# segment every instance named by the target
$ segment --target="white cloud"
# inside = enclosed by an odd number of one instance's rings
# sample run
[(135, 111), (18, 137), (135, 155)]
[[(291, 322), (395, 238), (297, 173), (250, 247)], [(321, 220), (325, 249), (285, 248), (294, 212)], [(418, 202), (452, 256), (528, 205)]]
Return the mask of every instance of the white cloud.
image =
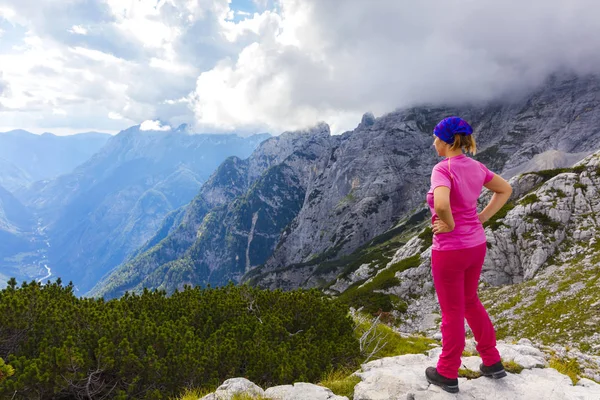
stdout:
[(73, 25), (71, 29), (69, 29), (69, 32), (72, 33), (82, 35), (87, 35), (88, 32), (86, 28), (80, 25)]
[(9, 6), (4, 6), (0, 3), (0, 18), (7, 19), (5, 20), (11, 21), (16, 15), (16, 13), (14, 9), (7, 7)]
[(58, 108), (53, 108), (52, 113), (52, 114), (57, 115), (67, 115), (67, 113), (64, 109)]
[[(339, 132), (356, 125), (363, 112), (370, 111), (379, 114), (401, 107), (426, 102), (441, 103), (480, 102), (529, 88), (540, 83), (547, 75), (560, 69), (569, 69), (581, 73), (600, 72), (600, 25), (596, 22), (600, 11), (600, 3), (590, 0), (567, 2), (558, 0), (504, 1), (481, 0), (380, 2), (374, 3), (361, 0), (329, 1), (307, 0), (282, 0), (278, 29), (264, 30), (258, 41), (245, 48), (236, 60), (225, 61), (200, 75), (192, 99), (198, 127), (214, 126), (226, 129), (243, 126), (267, 126), (277, 131), (312, 124), (320, 120), (339, 121), (333, 130)], [(236, 29), (252, 25), (245, 20)], [(235, 30), (227, 38), (235, 38)]]
[(140, 130), (143, 131), (170, 131), (171, 127), (167, 125), (162, 125), (161, 121), (155, 120), (147, 120), (143, 122), (142, 122), (140, 126)]
[[(229, 43), (222, 33), (221, 22), (229, 9), (227, 0), (175, 0), (122, 2), (118, 0), (105, 0), (56, 2), (52, 0), (0, 0), (0, 18), (9, 18), (15, 30), (4, 35), (3, 42), (8, 36), (13, 41), (0, 43), (0, 69), (3, 73), (0, 118), (3, 124), (31, 129), (57, 130), (79, 126), (101, 130), (113, 131), (153, 118), (180, 123), (193, 121), (193, 114), (185, 102), (167, 100), (186, 98), (193, 89), (197, 77), (203, 69), (210, 69), (223, 57), (236, 55), (245, 44)], [(57, 114), (55, 110), (63, 110), (68, 116)]]
[(147, 1), (98, 0), (84, 1), (26, 0), (0, 0), (0, 19), (8, 20), (0, 47), (0, 118), (5, 125), (27, 128), (118, 130), (142, 121), (159, 119), (171, 125), (195, 121), (196, 128), (205, 131), (257, 130), (275, 133), (327, 121), (335, 133), (355, 127), (364, 112), (384, 113), (403, 106), (429, 102), (482, 101), (533, 86), (557, 69), (564, 68), (583, 73), (600, 71), (600, 26), (597, 22), (600, 4), (594, 0), (471, 1), (418, 0), (369, 2), (364, 0), (254, 0), (255, 10), (236, 10), (230, 0), (171, 0)]
[(111, 119), (116, 120), (120, 120), (124, 119), (122, 115), (118, 113), (114, 112), (109, 112), (108, 114), (108, 118)]
[(84, 56), (94, 61), (101, 62), (109, 64), (119, 64), (125, 61), (116, 57), (111, 54), (105, 53), (101, 51), (80, 47), (75, 47), (75, 48), (68, 49), (75, 54)]

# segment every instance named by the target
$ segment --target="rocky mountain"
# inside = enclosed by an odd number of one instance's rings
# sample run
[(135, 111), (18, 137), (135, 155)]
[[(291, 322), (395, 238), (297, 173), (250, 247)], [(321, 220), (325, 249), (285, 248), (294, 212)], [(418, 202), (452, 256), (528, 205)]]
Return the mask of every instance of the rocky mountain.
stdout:
[(25, 234), (30, 231), (34, 224), (33, 216), (31, 212), (25, 207), (7, 190), (0, 186), (0, 253), (12, 255), (31, 247), (29, 242)]
[[(284, 146), (273, 138), (258, 149), (251, 159), (271, 159), (270, 166), (283, 163), (279, 171), (269, 171), (271, 191), (250, 185), (248, 190), (231, 201), (228, 206), (210, 213), (193, 210), (195, 201), (186, 212), (200, 217), (194, 224), (199, 231), (189, 230), (187, 242), (181, 244), (166, 236), (160, 250), (176, 258), (156, 258), (150, 263), (139, 261), (158, 251), (153, 247), (121, 271), (131, 284), (118, 285), (121, 289), (113, 294), (146, 286), (173, 289), (184, 284), (225, 284), (229, 280), (246, 281), (266, 287), (294, 288), (304, 286), (322, 286), (348, 268), (344, 263), (338, 262), (382, 235), (399, 230), (403, 231), (426, 219), (423, 212), (419, 222), (409, 217), (422, 209), (432, 166), (438, 161), (431, 146), (433, 126), (445, 116), (458, 114), (470, 121), (475, 129), (480, 149), (477, 157), (495, 171), (509, 178), (524, 170), (564, 166), (581, 159), (596, 149), (600, 133), (600, 79), (596, 76), (580, 77), (557, 75), (548, 80), (544, 86), (520, 99), (486, 105), (455, 108), (435, 107), (420, 107), (397, 111), (376, 119), (367, 113), (356, 130), (328, 139), (318, 132), (316, 138), (327, 143), (322, 152), (307, 156), (301, 141), (293, 150), (289, 140)], [(269, 210), (270, 215), (276, 215), (278, 207), (282, 220), (271, 220), (271, 228), (261, 236), (251, 235), (257, 209)], [(290, 185), (291, 175), (299, 180), (298, 193), (302, 203), (289, 206), (281, 202), (281, 188)], [(257, 251), (261, 257), (252, 258), (253, 241), (269, 236), (266, 246)], [(195, 233), (202, 244), (197, 252), (188, 251)], [(266, 178), (266, 169), (254, 168), (250, 176)], [(291, 154), (296, 159), (288, 175), (288, 164), (282, 161)], [(161, 229), (161, 234), (175, 234), (174, 227)], [(269, 157), (263, 155), (268, 143), (274, 149)], [(158, 280), (144, 278), (155, 270)], [(250, 200), (252, 213), (243, 207)], [(96, 293), (110, 294), (111, 290), (96, 290)], [(249, 191), (258, 189), (262, 190), (256, 196)], [(172, 276), (165, 271), (181, 271)], [(214, 181), (224, 180), (215, 175)], [(238, 224), (234, 230), (226, 228)]]
[(235, 135), (197, 135), (185, 133), (184, 128), (168, 131), (150, 131), (134, 126), (110, 138), (104, 147), (72, 172), (49, 181), (36, 182), (20, 195), (40, 219), (48, 241), (47, 260), (54, 276), (59, 276), (65, 281), (72, 280), (81, 293), (85, 293), (104, 275), (151, 238), (160, 227), (165, 216), (188, 203), (197, 193), (202, 184), (222, 161), (231, 154), (246, 158), (268, 135), (256, 135), (245, 139)]
[(138, 290), (143, 287), (160, 287), (171, 291), (186, 284), (219, 285), (230, 280), (237, 282), (245, 272), (262, 263), (270, 256), (282, 230), (292, 221), (302, 206), (311, 176), (318, 173), (327, 165), (332, 149), (341, 138), (330, 135), (328, 126), (320, 125), (311, 130), (286, 133), (263, 142), (249, 158), (244, 160), (236, 157), (229, 158), (216, 170), (184, 213), (171, 215), (158, 233), (135, 258), (112, 273), (93, 290), (91, 294), (111, 297), (118, 296), (129, 290)]
[[(478, 108), (453, 109), (417, 108), (390, 114), (376, 120), (366, 119), (340, 146), (333, 155), (336, 160), (324, 173), (317, 177), (311, 199), (304, 204), (289, 233), (283, 235), (277, 249), (264, 266), (252, 272), (247, 278), (257, 282), (274, 280), (276, 285), (286, 286), (286, 282), (278, 282), (277, 271), (288, 270), (295, 265), (301, 265), (304, 273), (315, 258), (347, 255), (363, 244), (394, 226), (403, 216), (423, 204), (431, 168), (437, 161), (430, 146), (433, 125), (447, 115), (461, 115), (472, 123), (481, 150), (476, 157), (496, 172), (508, 178), (522, 171), (569, 165), (597, 149), (600, 136), (600, 79), (596, 77), (578, 78), (556, 77), (549, 80), (544, 87), (517, 102), (493, 104)], [(290, 285), (296, 287), (303, 285), (301, 280)]]
[(51, 179), (63, 174), (70, 173), (73, 169), (87, 160), (103, 146), (111, 138), (109, 134), (90, 132), (64, 136), (57, 136), (51, 133), (46, 133), (38, 135), (22, 130), (14, 130), (0, 134), (0, 184), (12, 192), (17, 193), (32, 183), (40, 180)]

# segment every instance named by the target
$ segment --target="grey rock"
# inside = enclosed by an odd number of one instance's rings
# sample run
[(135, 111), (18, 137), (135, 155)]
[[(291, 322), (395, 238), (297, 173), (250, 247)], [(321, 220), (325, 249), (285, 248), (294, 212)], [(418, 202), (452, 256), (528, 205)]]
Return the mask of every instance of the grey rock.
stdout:
[[(484, 378), (469, 380), (460, 377), (459, 381), (460, 393), (452, 395), (433, 385), (429, 385), (424, 376), (424, 372), (427, 367), (435, 365), (436, 358), (423, 355), (406, 355), (373, 361), (362, 366), (362, 370), (356, 374), (363, 380), (355, 387), (354, 400), (361, 400), (406, 399), (404, 398), (423, 399), (513, 399), (517, 400), (568, 399), (579, 400), (600, 398), (600, 385), (595, 386), (584, 382), (584, 386), (573, 386), (569, 378), (550, 368), (541, 369), (537, 368), (524, 370), (521, 374), (510, 374), (500, 381)], [(470, 357), (462, 362), (478, 369), (479, 357)]]
[(335, 395), (330, 389), (320, 386), (308, 383), (299, 382), (292, 385), (284, 385), (268, 388), (265, 392), (265, 396), (274, 400), (348, 400), (348, 397)]
[(202, 400), (231, 400), (232, 397), (237, 394), (246, 394), (253, 397), (265, 396), (265, 391), (254, 383), (244, 378), (232, 378), (227, 380), (220, 386), (219, 386), (215, 392), (203, 397)]

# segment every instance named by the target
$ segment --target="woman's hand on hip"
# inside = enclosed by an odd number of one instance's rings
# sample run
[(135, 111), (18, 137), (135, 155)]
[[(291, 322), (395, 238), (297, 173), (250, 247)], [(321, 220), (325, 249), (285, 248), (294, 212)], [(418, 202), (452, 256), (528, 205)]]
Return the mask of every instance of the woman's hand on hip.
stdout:
[(437, 218), (433, 224), (432, 229), (434, 234), (452, 232), (454, 229), (454, 227), (449, 227), (446, 223), (439, 219), (438, 220)]

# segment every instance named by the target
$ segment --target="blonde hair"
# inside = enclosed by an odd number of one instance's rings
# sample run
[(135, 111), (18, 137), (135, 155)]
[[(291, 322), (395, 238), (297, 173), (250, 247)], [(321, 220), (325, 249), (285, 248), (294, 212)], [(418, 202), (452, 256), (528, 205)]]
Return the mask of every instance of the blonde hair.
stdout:
[(474, 155), (476, 154), (476, 143), (475, 139), (472, 134), (468, 135), (456, 134), (454, 137), (454, 141), (450, 148), (452, 151), (460, 149), (464, 149), (465, 151)]

